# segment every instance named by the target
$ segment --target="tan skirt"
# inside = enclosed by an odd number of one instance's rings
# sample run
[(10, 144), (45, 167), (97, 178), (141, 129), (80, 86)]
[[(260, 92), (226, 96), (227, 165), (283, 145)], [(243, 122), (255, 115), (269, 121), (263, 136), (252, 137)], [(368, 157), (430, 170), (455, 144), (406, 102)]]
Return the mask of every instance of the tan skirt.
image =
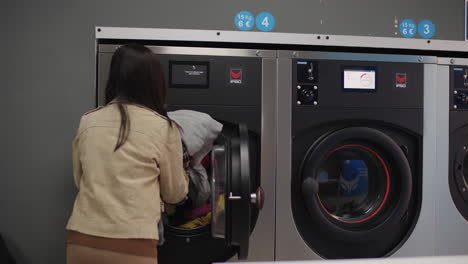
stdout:
[(79, 245), (71, 244), (67, 244), (67, 264), (157, 264), (157, 258), (148, 257), (126, 254), (124, 254), (117, 252), (99, 249)]

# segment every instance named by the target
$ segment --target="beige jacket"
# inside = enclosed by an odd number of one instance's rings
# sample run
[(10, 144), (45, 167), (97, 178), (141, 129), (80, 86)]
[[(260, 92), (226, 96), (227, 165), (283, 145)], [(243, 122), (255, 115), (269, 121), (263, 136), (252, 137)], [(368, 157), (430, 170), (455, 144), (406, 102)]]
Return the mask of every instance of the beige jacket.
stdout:
[(158, 239), (158, 224), (161, 212), (161, 197), (166, 203), (173, 204), (183, 201), (188, 191), (188, 183), (182, 166), (182, 150), (180, 134), (175, 124), (171, 126), (166, 118), (147, 108), (135, 105), (126, 105), (127, 112), (130, 119), (130, 131), (126, 143), (113, 153), (117, 141), (120, 125), (120, 115), (116, 104), (110, 104), (89, 112), (82, 116), (77, 134), (73, 143), (73, 166), (75, 183), (79, 190), (74, 205), (73, 211), (66, 228), (86, 234), (110, 238), (131, 238)]

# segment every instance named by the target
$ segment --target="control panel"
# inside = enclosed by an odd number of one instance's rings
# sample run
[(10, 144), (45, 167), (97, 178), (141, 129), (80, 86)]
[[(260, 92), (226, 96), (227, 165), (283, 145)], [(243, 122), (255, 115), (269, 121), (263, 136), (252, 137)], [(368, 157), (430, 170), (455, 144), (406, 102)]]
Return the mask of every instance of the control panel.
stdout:
[[(299, 111), (311, 111), (328, 109), (347, 108), (351, 109), (362, 108), (378, 108), (382, 109), (389, 108), (393, 109), (422, 108), (424, 97), (424, 64), (393, 61), (351, 60), (340, 60), (333, 55), (320, 57), (318, 53), (317, 58), (312, 57), (306, 58), (293, 58), (291, 65), (291, 81), (292, 106)], [(461, 84), (465, 89), (462, 100), (468, 100), (468, 81), (465, 74), (465, 80), (461, 75)]]
[(299, 105), (318, 105), (319, 87), (318, 83), (319, 79), (318, 70), (318, 62), (309, 60), (295, 60), (295, 66), (297, 71), (296, 86), (297, 90), (296, 97), (296, 103)]
[(453, 105), (453, 109), (468, 109), (468, 67), (452, 67), (452, 75)]

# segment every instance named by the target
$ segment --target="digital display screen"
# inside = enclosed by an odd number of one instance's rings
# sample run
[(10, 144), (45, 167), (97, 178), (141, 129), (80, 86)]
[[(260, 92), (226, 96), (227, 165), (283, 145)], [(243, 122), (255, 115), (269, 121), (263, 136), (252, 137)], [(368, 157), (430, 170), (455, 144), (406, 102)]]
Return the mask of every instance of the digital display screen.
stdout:
[(360, 90), (376, 90), (376, 69), (372, 68), (367, 69), (343, 69), (343, 89)]
[(172, 61), (174, 62), (170, 62), (170, 86), (176, 88), (208, 88), (209, 84), (209, 66), (208, 62), (176, 62)]

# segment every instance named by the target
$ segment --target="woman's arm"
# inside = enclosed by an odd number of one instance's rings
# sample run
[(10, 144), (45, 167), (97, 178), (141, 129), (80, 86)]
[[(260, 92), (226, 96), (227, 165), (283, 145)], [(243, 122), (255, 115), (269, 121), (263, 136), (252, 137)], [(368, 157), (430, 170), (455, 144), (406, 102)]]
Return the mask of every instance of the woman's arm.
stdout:
[(79, 152), (79, 142), (84, 125), (85, 119), (86, 114), (81, 117), (77, 133), (73, 141), (72, 148), (72, 157), (73, 175), (75, 184), (78, 189), (80, 189), (80, 183), (83, 172)]
[(78, 143), (79, 138), (77, 136), (73, 141), (73, 147), (72, 145), (73, 151), (72, 149), (73, 168), (73, 175), (75, 184), (79, 190), (80, 187), (80, 182), (82, 174), (83, 173), (79, 156), (79, 152)]
[(170, 129), (168, 144), (165, 144), (165, 149), (160, 154), (160, 159), (159, 163), (160, 171), (160, 186), (161, 196), (164, 202), (170, 204), (175, 204), (179, 203), (185, 199), (188, 192), (188, 180), (183, 166), (182, 145), (178, 129), (175, 125), (168, 129)]

